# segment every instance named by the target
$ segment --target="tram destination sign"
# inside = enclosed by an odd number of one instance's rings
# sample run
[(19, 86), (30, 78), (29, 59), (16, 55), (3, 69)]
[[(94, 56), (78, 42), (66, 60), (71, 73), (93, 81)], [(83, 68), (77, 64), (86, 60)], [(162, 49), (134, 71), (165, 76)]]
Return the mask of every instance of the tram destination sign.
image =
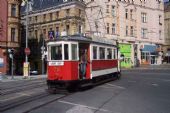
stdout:
[(64, 62), (63, 61), (59, 61), (53, 62), (55, 61), (51, 61), (50, 63), (49, 61), (49, 66), (63, 66), (64, 64)]

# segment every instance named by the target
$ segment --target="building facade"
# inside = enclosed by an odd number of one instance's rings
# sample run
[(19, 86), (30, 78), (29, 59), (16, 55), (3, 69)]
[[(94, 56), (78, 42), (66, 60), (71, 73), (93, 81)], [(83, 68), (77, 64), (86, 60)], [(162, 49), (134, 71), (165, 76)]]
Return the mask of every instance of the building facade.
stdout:
[[(14, 49), (14, 50), (16, 54), (19, 47), (19, 31), (20, 21), (19, 12), (20, 0), (1, 0), (0, 3), (0, 72), (2, 72), (4, 74), (11, 71), (11, 65), (10, 60), (8, 56), (8, 49)], [(16, 62), (14, 59), (14, 69), (16, 69)]]
[(166, 63), (170, 63), (170, 2), (165, 2), (164, 13), (164, 18), (165, 16), (164, 20), (165, 18), (165, 38), (164, 53), (164, 62)]
[[(125, 67), (127, 67), (136, 66), (140, 61), (140, 64), (161, 64), (162, 62), (162, 46), (164, 43), (164, 5), (163, 0), (85, 0), (86, 4), (87, 4), (86, 13), (87, 17), (86, 26), (86, 33), (93, 34), (93, 35), (98, 36), (104, 37), (115, 40), (119, 42), (120, 51), (125, 57), (123, 63)], [(128, 47), (129, 51), (127, 55), (124, 50), (125, 47)]]
[[(30, 45), (29, 46), (31, 53), (29, 57), (30, 67), (34, 70), (38, 70), (40, 73), (42, 68), (41, 55), (41, 49), (44, 41), (56, 38), (60, 38), (60, 36), (68, 35), (82, 35), (83, 32), (84, 34), (85, 22), (85, 5), (83, 1), (81, 0), (80, 1), (76, 0), (61, 0), (55, 1), (43, 0), (45, 1), (39, 0), (33, 0), (33, 5), (31, 2), (31, 7), (28, 8), (32, 10), (28, 13), (28, 37)], [(23, 13), (22, 20), (23, 18), (22, 24), (25, 24), (25, 20), (24, 20), (26, 17), (23, 9)]]

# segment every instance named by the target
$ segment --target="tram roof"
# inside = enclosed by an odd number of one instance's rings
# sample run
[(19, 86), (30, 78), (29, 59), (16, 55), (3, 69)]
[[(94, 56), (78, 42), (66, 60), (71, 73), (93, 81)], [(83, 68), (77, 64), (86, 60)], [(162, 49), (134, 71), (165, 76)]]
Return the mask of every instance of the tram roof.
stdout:
[(59, 38), (52, 39), (47, 41), (48, 42), (63, 41), (75, 41), (87, 43), (95, 43), (107, 45), (116, 46), (116, 41), (105, 38), (95, 37), (92, 38), (84, 36), (76, 35), (72, 35), (74, 36), (63, 36)]

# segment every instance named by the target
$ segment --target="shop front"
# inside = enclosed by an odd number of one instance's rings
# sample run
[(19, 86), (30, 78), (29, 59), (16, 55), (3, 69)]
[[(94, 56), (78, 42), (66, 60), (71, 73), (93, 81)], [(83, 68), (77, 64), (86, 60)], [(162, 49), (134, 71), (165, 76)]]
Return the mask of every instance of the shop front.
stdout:
[(124, 58), (121, 62), (121, 67), (127, 68), (131, 68), (132, 66), (132, 58), (131, 60), (132, 56), (131, 58), (132, 52), (132, 48), (131, 44), (119, 44), (120, 54), (124, 56)]
[(158, 50), (158, 46), (156, 45), (143, 45), (143, 48), (141, 48), (141, 64), (151, 65), (150, 64), (152, 65), (161, 64), (161, 58), (160, 53), (156, 50)]

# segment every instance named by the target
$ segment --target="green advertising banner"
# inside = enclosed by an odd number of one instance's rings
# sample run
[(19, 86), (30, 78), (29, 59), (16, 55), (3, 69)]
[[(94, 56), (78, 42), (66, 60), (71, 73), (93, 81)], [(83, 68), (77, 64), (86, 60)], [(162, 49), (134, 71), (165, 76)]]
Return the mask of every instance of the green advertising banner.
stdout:
[(121, 66), (127, 68), (131, 68), (132, 64), (131, 55), (131, 44), (119, 44), (120, 54), (123, 54), (124, 56), (123, 62), (122, 60), (121, 62)]

